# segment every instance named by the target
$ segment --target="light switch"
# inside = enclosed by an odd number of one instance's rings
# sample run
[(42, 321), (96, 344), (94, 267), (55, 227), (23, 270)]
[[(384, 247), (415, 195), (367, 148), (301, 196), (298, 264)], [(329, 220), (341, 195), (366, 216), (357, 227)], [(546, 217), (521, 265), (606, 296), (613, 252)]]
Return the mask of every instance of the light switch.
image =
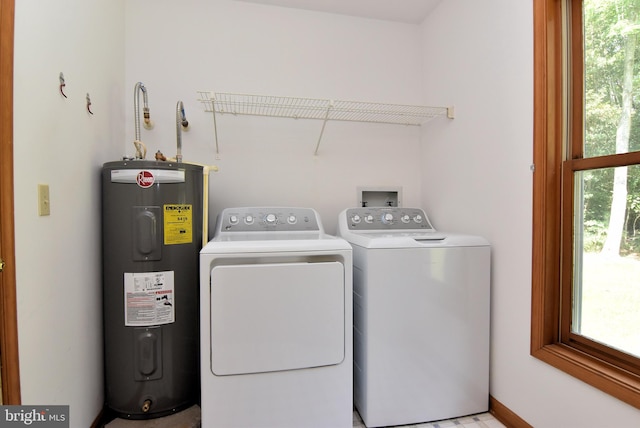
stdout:
[(50, 207), (49, 186), (46, 184), (38, 184), (38, 216), (46, 216), (50, 215)]

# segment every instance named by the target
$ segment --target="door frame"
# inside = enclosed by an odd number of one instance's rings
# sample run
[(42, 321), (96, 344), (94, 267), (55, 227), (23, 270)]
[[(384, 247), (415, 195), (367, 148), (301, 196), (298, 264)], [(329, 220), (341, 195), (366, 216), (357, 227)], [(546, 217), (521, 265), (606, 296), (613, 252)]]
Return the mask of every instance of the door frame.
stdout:
[(0, 255), (6, 264), (0, 276), (0, 351), (2, 404), (17, 405), (21, 403), (19, 371), (17, 316), (15, 248), (14, 223), (14, 187), (13, 164), (13, 68), (15, 0), (0, 0)]

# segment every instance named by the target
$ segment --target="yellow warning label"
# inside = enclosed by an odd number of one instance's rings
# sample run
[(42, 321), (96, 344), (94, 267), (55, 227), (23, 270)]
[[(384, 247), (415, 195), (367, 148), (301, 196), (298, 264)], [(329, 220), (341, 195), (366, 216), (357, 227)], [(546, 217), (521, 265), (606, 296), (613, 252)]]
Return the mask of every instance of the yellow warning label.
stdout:
[(192, 238), (192, 205), (178, 204), (169, 204), (164, 206), (164, 245), (192, 243), (193, 239)]

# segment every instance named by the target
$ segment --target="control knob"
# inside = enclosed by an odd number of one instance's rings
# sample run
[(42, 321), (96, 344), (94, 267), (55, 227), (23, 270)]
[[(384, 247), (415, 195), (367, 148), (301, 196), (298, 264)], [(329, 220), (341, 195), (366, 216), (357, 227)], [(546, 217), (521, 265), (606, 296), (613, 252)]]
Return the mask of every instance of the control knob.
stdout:
[(271, 213), (272, 214), (267, 214), (265, 217), (265, 222), (268, 224), (275, 224), (277, 219), (277, 217), (276, 215)]
[(405, 224), (410, 222), (410, 216), (406, 214), (402, 216), (401, 219), (402, 222), (405, 223)]
[(417, 223), (421, 223), (423, 220), (422, 216), (419, 214), (418, 214), (414, 216), (413, 220)]
[(393, 221), (393, 214), (389, 213), (384, 213), (381, 219), (384, 224), (391, 224)]
[(373, 223), (373, 221), (374, 219), (372, 215), (368, 214), (364, 216), (364, 219), (366, 223)]
[(239, 220), (238, 216), (236, 215), (231, 215), (229, 218), (229, 223), (233, 225), (238, 224)]
[(361, 221), (361, 217), (357, 214), (356, 214), (352, 216), (352, 222), (356, 224), (360, 223)]

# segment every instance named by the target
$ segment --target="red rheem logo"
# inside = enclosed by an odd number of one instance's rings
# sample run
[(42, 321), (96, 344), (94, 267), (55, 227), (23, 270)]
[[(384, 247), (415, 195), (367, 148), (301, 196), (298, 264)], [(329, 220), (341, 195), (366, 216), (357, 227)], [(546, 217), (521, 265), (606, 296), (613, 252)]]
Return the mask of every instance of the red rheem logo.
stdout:
[(148, 188), (154, 185), (155, 179), (153, 175), (150, 171), (148, 171), (144, 170), (139, 172), (136, 178), (137, 183), (140, 187), (144, 188)]

